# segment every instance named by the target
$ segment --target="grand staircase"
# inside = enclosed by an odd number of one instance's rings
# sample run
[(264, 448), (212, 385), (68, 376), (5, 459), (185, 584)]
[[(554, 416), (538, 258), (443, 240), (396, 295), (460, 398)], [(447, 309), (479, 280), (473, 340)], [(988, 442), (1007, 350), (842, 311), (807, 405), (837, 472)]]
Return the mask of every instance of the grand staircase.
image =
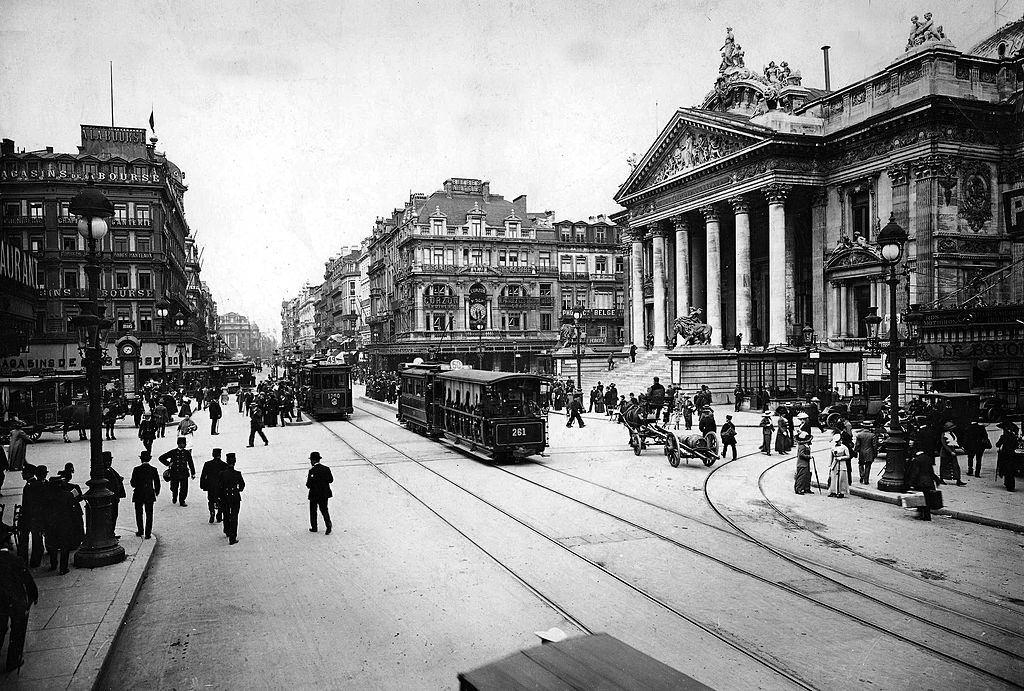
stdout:
[[(641, 350), (637, 352), (635, 363), (631, 363), (628, 357), (616, 358), (615, 370), (607, 370), (607, 355), (600, 359), (592, 357), (581, 360), (581, 378), (583, 390), (588, 393), (599, 381), (606, 386), (613, 382), (620, 395), (645, 392), (651, 385), (655, 376), (659, 377), (661, 383), (667, 387), (672, 382), (671, 361), (663, 350)], [(737, 377), (735, 359), (683, 360), (681, 383), (685, 392), (693, 393), (706, 383), (711, 389), (716, 403), (731, 402)], [(571, 379), (576, 382), (576, 363), (574, 359), (564, 360), (560, 380)]]

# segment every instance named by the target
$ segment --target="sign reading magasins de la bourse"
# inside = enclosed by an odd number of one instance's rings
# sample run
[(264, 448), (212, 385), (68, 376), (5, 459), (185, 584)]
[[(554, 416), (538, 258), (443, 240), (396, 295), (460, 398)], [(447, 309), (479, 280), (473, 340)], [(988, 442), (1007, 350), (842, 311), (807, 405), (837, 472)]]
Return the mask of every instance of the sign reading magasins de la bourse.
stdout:
[[(114, 289), (100, 289), (98, 295), (102, 298), (129, 299), (148, 299), (154, 297), (154, 291), (150, 289), (135, 289), (118, 288)], [(88, 297), (88, 290), (80, 288), (58, 288), (56, 289), (41, 289), (39, 293), (41, 297), (53, 299), (83, 299)]]

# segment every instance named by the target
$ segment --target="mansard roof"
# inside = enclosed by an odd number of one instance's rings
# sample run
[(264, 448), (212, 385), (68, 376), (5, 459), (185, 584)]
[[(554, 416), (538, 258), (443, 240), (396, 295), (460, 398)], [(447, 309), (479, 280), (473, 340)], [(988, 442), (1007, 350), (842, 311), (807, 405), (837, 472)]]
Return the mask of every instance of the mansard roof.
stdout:
[[(467, 222), (468, 215), (474, 211), (475, 205), (484, 215), (485, 223), (490, 226), (503, 226), (507, 218), (516, 211), (514, 203), (505, 199), (499, 195), (484, 197), (480, 195), (455, 193), (450, 196), (443, 191), (436, 191), (418, 204), (415, 210), (416, 223), (428, 224), (431, 216), (437, 217), (438, 209), (447, 219), (447, 223), (453, 225), (461, 225)], [(520, 210), (519, 217), (525, 216), (525, 210)]]
[[(1024, 16), (1016, 21), (1010, 22), (1001, 27), (995, 32), (970, 48), (966, 53), (974, 56), (998, 59), (1002, 58), (1011, 59), (1024, 56)], [(1000, 56), (999, 45), (1003, 45), (1003, 52)]]

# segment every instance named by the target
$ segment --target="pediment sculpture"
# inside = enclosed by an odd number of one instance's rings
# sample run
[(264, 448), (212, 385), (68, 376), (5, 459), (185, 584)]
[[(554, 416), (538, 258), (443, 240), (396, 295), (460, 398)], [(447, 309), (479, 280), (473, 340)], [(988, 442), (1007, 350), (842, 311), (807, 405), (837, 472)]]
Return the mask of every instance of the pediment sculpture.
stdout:
[(678, 138), (667, 155), (652, 175), (646, 180), (647, 184), (658, 183), (679, 173), (693, 168), (741, 149), (744, 145), (714, 134), (700, 132), (687, 128)]

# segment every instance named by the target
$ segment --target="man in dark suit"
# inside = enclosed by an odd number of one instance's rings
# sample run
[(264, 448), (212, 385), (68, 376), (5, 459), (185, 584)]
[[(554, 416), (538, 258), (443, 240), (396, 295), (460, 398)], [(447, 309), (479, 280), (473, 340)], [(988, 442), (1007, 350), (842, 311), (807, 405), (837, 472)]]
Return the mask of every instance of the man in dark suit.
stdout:
[(228, 453), (226, 457), (226, 469), (221, 473), (219, 481), (219, 493), (220, 503), (223, 513), (224, 532), (229, 538), (229, 544), (233, 545), (237, 543), (238, 514), (240, 509), (241, 494), (245, 486), (244, 480), (240, 472), (235, 469), (235, 453)]
[(322, 514), (326, 530), (325, 534), (330, 535), (332, 528), (332, 524), (328, 508), (328, 501), (332, 494), (330, 485), (333, 481), (333, 476), (329, 468), (320, 464), (321, 455), (315, 451), (310, 454), (311, 469), (308, 474), (306, 485), (309, 491), (308, 495), (310, 512), (310, 532), (317, 532), (317, 510)]
[(6, 549), (0, 548), (0, 649), (3, 645), (10, 619), (11, 634), (7, 654), (5, 671), (11, 673), (23, 665), (23, 653), (30, 607), (38, 601), (38, 590), (31, 573), (17, 557)]
[(211, 435), (215, 435), (219, 434), (218, 428), (220, 419), (222, 416), (222, 408), (219, 400), (215, 398), (211, 398), (208, 408), (208, 412), (211, 423)]
[(200, 477), (200, 488), (208, 493), (208, 507), (210, 514), (209, 523), (221, 522), (223, 518), (223, 510), (219, 502), (221, 474), (227, 469), (226, 463), (221, 460), (221, 448), (215, 448), (212, 452), (213, 458), (204, 464)]
[(114, 496), (111, 501), (111, 510), (112, 518), (111, 523), (116, 529), (116, 524), (119, 512), (119, 501), (127, 496), (124, 486), (124, 479), (112, 466), (112, 453), (108, 451), (104, 451), (102, 455), (104, 468), (103, 475), (107, 482), (107, 489), (112, 492)]
[(172, 503), (178, 503), (179, 499), (182, 507), (187, 506), (186, 501), (188, 490), (189, 478), (195, 479), (195, 468), (190, 449), (186, 449), (186, 438), (180, 435), (177, 439), (177, 447), (159, 456), (158, 460), (168, 467), (172, 497)]
[[(27, 480), (23, 492), (23, 504), (19, 525), (18, 554), (32, 568), (38, 567), (41, 563), (44, 552), (44, 534), (47, 516), (50, 511), (46, 481), (48, 470), (46, 466), (34, 466), (33, 475)], [(32, 542), (31, 555), (29, 555), (29, 538)]]
[[(150, 465), (151, 455), (149, 451), (141, 451), (140, 456), (140, 464), (133, 469), (130, 484), (133, 489), (133, 496), (137, 525), (137, 536), (143, 536), (147, 539), (151, 538), (153, 518), (153, 507), (160, 490), (161, 483), (158, 471)], [(145, 531), (143, 534), (143, 510), (146, 514)]]

